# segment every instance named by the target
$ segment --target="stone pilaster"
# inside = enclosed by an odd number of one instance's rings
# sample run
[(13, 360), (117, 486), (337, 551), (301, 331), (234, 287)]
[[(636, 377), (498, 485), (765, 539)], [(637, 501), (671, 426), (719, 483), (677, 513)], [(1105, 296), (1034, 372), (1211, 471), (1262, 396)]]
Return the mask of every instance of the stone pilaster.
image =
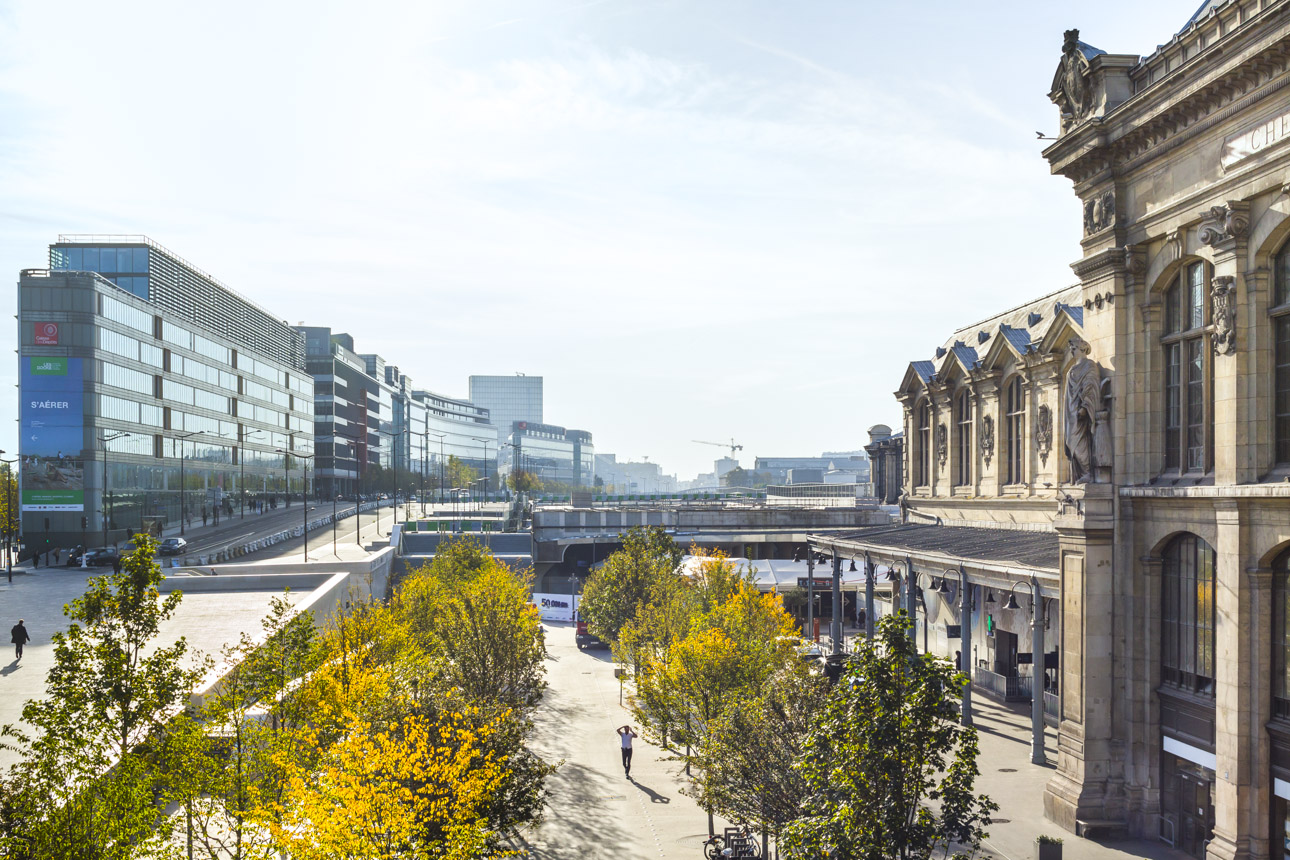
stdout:
[(1253, 696), (1249, 676), (1252, 666), (1254, 603), (1252, 592), (1243, 582), (1241, 511), (1236, 501), (1224, 499), (1215, 503), (1217, 533), (1215, 583), (1215, 717), (1215, 825), (1207, 856), (1213, 860), (1248, 860), (1251, 856), (1251, 806), (1253, 790)]
[(1054, 522), (1059, 538), (1062, 585), (1061, 601), (1062, 709), (1059, 730), (1057, 772), (1044, 790), (1045, 815), (1070, 831), (1082, 834), (1089, 823), (1124, 823), (1126, 815), (1120, 768), (1113, 750), (1113, 703), (1116, 699), (1114, 629), (1118, 605), (1113, 548), (1114, 524), (1114, 487), (1103, 483), (1062, 487), (1075, 504), (1066, 503)]
[(1251, 313), (1238, 311), (1248, 291), (1245, 278), (1246, 245), (1249, 223), (1249, 204), (1235, 201), (1209, 208), (1203, 213), (1198, 233), (1201, 243), (1211, 248), (1213, 265), (1210, 292), (1210, 321), (1213, 326), (1211, 360), (1213, 364), (1211, 405), (1213, 434), (1212, 445), (1215, 484), (1222, 485), (1249, 482), (1258, 477), (1250, 468), (1253, 459), (1246, 450), (1249, 442), (1244, 425), (1246, 390), (1250, 385), (1249, 373)]
[(1252, 623), (1248, 632), (1250, 639), (1251, 665), (1248, 670), (1252, 685), (1249, 730), (1251, 734), (1251, 771), (1253, 776), (1250, 788), (1249, 828), (1250, 838), (1250, 857), (1254, 860), (1268, 860), (1272, 847), (1268, 841), (1270, 810), (1272, 800), (1270, 786), (1271, 749), (1269, 734), (1265, 727), (1271, 718), (1272, 678), (1273, 572), (1266, 567), (1246, 570), (1246, 583), (1252, 599)]

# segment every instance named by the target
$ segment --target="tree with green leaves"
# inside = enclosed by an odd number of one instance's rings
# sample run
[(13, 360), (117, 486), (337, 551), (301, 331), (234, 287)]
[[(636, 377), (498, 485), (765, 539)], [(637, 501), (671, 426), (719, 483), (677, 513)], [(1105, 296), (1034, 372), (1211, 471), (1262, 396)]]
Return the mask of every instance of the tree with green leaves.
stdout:
[(603, 565), (587, 579), (580, 602), (580, 617), (587, 622), (591, 632), (611, 644), (617, 641), (621, 628), (640, 613), (642, 607), (658, 598), (675, 578), (675, 572), (684, 554), (662, 527), (633, 527), (623, 537), (623, 548), (609, 556)]
[(156, 646), (161, 623), (172, 617), (182, 598), (178, 591), (162, 598), (158, 587), (163, 578), (153, 556), (157, 545), (148, 535), (135, 536), (137, 549), (123, 559), (121, 571), (91, 579), (84, 594), (64, 609), (72, 622), (66, 631), (53, 634), (54, 664), (48, 672), (46, 696), (24, 704), (23, 719), (29, 728), (4, 727), (5, 746), (22, 756), (4, 780), (5, 807), (18, 810), (11, 827), (0, 838), (0, 847), (17, 856), (140, 857), (165, 842), (170, 820), (157, 815), (167, 796), (158, 790), (162, 770), (151, 748), (164, 733), (168, 721), (185, 708), (191, 690), (204, 673), (206, 664), (193, 658), (183, 637), (168, 647)]
[(803, 774), (792, 766), (804, 749), (814, 715), (824, 707), (830, 689), (822, 677), (793, 662), (771, 675), (754, 699), (741, 701), (738, 707), (728, 708), (710, 725), (707, 740), (696, 759), (695, 792), (700, 804), (736, 824), (745, 825), (763, 835), (763, 856), (768, 856), (768, 835), (779, 834), (784, 824), (798, 817), (802, 798), (810, 792)]
[(449, 455), (446, 466), (446, 480), (449, 487), (456, 488), (469, 488), (474, 481), (479, 477), (478, 471), (468, 465), (455, 455)]
[(513, 492), (535, 493), (543, 490), (543, 483), (534, 472), (524, 470), (513, 470), (507, 477), (507, 486)]
[(797, 768), (808, 789), (802, 796), (802, 816), (784, 826), (780, 848), (786, 859), (830, 857), (840, 860), (924, 860), (953, 851), (955, 857), (970, 857), (978, 851), (997, 804), (974, 791), (978, 749), (976, 730), (958, 725), (960, 696), (968, 679), (940, 657), (919, 654), (908, 634), (910, 619), (904, 612), (880, 620), (874, 641), (862, 642), (822, 709), (817, 712)]

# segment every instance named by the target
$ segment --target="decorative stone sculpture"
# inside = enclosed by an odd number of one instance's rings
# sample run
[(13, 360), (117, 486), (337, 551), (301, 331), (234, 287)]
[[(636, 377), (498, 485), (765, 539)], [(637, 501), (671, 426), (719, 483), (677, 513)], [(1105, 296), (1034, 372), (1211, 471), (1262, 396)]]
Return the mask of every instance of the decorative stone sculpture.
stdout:
[(982, 424), (980, 436), (981, 455), (984, 463), (988, 466), (991, 461), (994, 448), (994, 422), (993, 417), (989, 415), (985, 415), (982, 420)]
[(944, 466), (947, 460), (948, 452), (948, 433), (946, 424), (942, 423), (937, 426), (935, 443), (937, 459), (940, 466)]
[(1093, 107), (1093, 94), (1088, 77), (1088, 62), (1080, 48), (1078, 28), (1064, 32), (1062, 58), (1055, 76), (1049, 98), (1059, 107), (1062, 133), (1088, 117)]
[(1084, 231), (1087, 236), (1113, 226), (1115, 211), (1115, 195), (1111, 188), (1099, 194), (1089, 198), (1084, 204)]
[(1046, 404), (1041, 404), (1038, 409), (1035, 433), (1037, 448), (1042, 462), (1046, 466), (1047, 457), (1051, 449), (1052, 443), (1052, 415), (1050, 407)]
[(1214, 276), (1212, 280), (1212, 288), (1211, 297), (1214, 328), (1213, 346), (1216, 355), (1232, 355), (1236, 349), (1235, 315), (1236, 313), (1235, 278), (1231, 276)]
[(1111, 452), (1109, 422), (1109, 410), (1105, 403), (1100, 367), (1088, 357), (1092, 347), (1080, 338), (1074, 337), (1069, 341), (1068, 350), (1073, 361), (1067, 373), (1065, 391), (1065, 449), (1070, 467), (1070, 483), (1104, 483), (1110, 480)]
[(1215, 246), (1223, 242), (1244, 236), (1249, 226), (1249, 219), (1246, 211), (1231, 204), (1212, 206), (1201, 214), (1201, 222), (1198, 232), (1198, 238), (1201, 243), (1210, 246)]

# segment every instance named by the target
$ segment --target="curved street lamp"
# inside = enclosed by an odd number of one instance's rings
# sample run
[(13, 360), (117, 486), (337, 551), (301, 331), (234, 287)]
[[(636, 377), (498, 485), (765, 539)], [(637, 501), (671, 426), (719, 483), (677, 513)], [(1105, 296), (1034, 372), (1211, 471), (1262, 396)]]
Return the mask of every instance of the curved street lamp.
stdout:
[(124, 431), (120, 431), (110, 434), (97, 437), (102, 446), (103, 454), (103, 482), (101, 504), (100, 506), (103, 512), (103, 546), (108, 547), (109, 512), (108, 477), (108, 462), (107, 457), (108, 451), (107, 444), (121, 438), (131, 437), (131, 433)]
[(968, 727), (973, 725), (971, 706), (971, 694), (972, 678), (970, 668), (972, 595), (971, 584), (967, 581), (965, 568), (960, 564), (958, 568), (948, 568), (943, 571), (941, 580), (937, 590), (939, 594), (948, 594), (950, 590), (945, 581), (951, 576), (956, 577), (960, 596), (959, 606), (960, 622), (960, 658), (958, 670), (968, 677), (963, 689), (961, 705), (961, 725)]
[(1028, 581), (1024, 580), (1014, 583), (1008, 593), (1008, 599), (1003, 609), (1019, 609), (1015, 596), (1016, 590), (1024, 585), (1028, 590), (1031, 598), (1032, 610), (1031, 628), (1032, 638), (1032, 679), (1031, 683), (1032, 709), (1032, 728), (1031, 763), (1039, 765), (1046, 765), (1044, 712), (1043, 705), (1043, 691), (1039, 681), (1043, 668), (1044, 651), (1043, 598), (1036, 575), (1032, 574)]

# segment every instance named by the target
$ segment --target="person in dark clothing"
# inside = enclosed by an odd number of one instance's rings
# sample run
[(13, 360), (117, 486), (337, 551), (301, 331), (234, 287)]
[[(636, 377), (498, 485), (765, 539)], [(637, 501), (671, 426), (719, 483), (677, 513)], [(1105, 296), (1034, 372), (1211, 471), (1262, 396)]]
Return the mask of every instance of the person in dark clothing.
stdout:
[(121, 571), (121, 562), (119, 556), (113, 559), (113, 572), (118, 575)]
[(16, 659), (22, 659), (24, 646), (30, 639), (28, 632), (22, 619), (11, 629), (12, 638), (12, 642), (15, 646), (16, 652)]

